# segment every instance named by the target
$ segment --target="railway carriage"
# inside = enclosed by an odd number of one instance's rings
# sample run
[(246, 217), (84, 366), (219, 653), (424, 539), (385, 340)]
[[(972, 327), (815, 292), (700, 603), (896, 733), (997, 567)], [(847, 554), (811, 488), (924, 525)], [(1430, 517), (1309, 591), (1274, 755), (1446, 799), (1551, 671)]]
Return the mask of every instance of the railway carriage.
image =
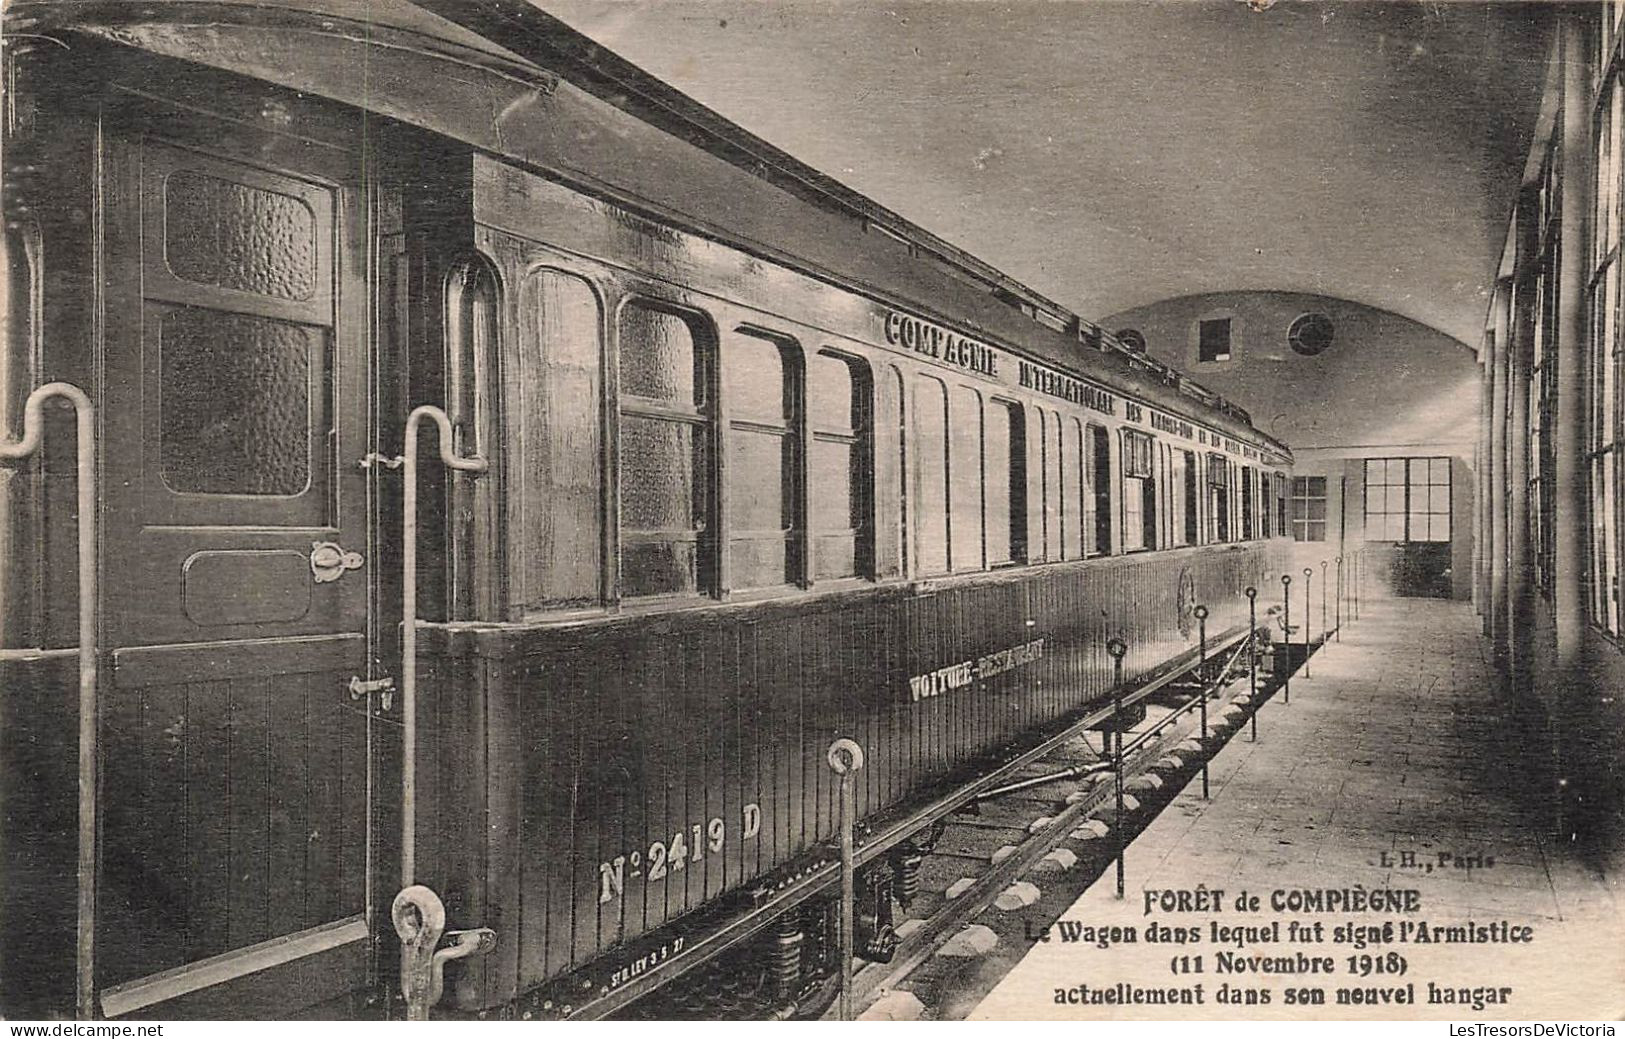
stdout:
[[(606, 1014), (722, 950), (771, 946), (774, 984), (792, 995), (828, 971), (836, 781), (824, 757), (837, 736), (860, 744), (866, 954), (884, 956), (895, 883), (938, 819), (1013, 751), (1067, 727), (1113, 691), (1107, 636), (1126, 638), (1128, 682), (1190, 663), (1200, 602), (1216, 634), (1246, 625), (1245, 589), (1282, 573), (1287, 449), (1202, 387), (613, 58), (538, 10), (492, 0), (154, 0), (143, 4), (18, 0), (6, 12), (4, 139), (7, 303), (0, 359), (0, 442), (24, 437), (30, 390), (53, 381), (80, 386), (94, 412), (82, 467), (71, 408), (40, 404), (40, 449), (0, 470), (0, 846), (5, 934), (0, 986), (7, 1012), (119, 1017), (382, 1012), (399, 968), (391, 901), (408, 884), (433, 889), (453, 930), (480, 934), (446, 970), (439, 1012)], [(80, 486), (95, 487), (92, 525), (76, 504)]]

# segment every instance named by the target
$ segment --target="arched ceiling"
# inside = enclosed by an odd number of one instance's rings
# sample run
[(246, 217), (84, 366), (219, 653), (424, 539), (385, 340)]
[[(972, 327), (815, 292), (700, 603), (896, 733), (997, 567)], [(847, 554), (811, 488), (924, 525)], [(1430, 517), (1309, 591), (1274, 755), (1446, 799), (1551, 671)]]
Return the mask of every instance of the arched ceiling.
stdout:
[(1548, 32), (1539, 7), (1492, 3), (1281, 0), (1261, 11), (1235, 0), (1085, 0), (1016, 3), (836, 0), (531, 0), (588, 36), (772, 143), (1089, 318), (1176, 296), (1237, 288), (1325, 293), (1392, 310), (1476, 345), (1538, 106)]

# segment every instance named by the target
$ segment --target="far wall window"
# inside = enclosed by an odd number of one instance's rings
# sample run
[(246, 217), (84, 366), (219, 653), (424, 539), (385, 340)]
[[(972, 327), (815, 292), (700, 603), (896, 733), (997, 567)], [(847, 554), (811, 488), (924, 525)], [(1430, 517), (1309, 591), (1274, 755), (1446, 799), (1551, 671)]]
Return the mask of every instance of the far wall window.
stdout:
[(1451, 490), (1450, 459), (1446, 457), (1369, 459), (1365, 463), (1365, 540), (1370, 541), (1448, 542), (1451, 538)]
[(1231, 327), (1232, 323), (1230, 318), (1218, 318), (1199, 321), (1198, 337), (1199, 341), (1199, 361), (1204, 362), (1227, 361), (1231, 359)]
[(1291, 533), (1294, 541), (1305, 542), (1322, 542), (1326, 540), (1327, 482), (1325, 476), (1293, 476), (1291, 491)]

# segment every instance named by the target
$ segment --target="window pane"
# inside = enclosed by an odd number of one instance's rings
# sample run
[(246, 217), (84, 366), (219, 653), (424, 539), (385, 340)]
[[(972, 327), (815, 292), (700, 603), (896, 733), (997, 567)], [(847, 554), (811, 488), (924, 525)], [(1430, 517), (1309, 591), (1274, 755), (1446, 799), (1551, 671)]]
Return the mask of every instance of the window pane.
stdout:
[(1170, 500), (1170, 528), (1173, 544), (1182, 545), (1189, 543), (1185, 520), (1187, 503), (1185, 482), (1187, 453), (1176, 449), (1169, 457), (1169, 467), (1168, 484)]
[[(1184, 472), (1183, 483), (1183, 521), (1186, 544), (1195, 544), (1198, 539), (1198, 530), (1199, 488), (1196, 455), (1189, 451), (1182, 451)], [(1283, 509), (1281, 523), (1285, 522)]]
[(324, 366), (325, 333), (320, 329), (267, 318), (192, 308), (177, 308), (161, 318), (161, 471), (164, 482), (175, 491), (190, 493), (289, 496), (301, 494), (310, 483), (313, 439), (311, 372)]
[(676, 593), (693, 594), (698, 592), (698, 548), (695, 542), (642, 542), (638, 543), (623, 543), (621, 551), (620, 587), (624, 596), (631, 597)]
[(1254, 500), (1254, 488), (1253, 471), (1251, 467), (1242, 467), (1241, 472), (1242, 537), (1245, 541), (1254, 537), (1254, 519), (1255, 515)]
[(858, 503), (852, 492), (856, 474), (855, 444), (820, 439), (815, 437), (812, 447), (810, 473), (812, 525), (814, 531), (823, 533), (848, 531), (862, 526), (862, 518), (857, 512)]
[(700, 428), (692, 424), (627, 414), (621, 418), (620, 501), (622, 529), (631, 532), (695, 532), (703, 527), (703, 498), (696, 474), (705, 472), (703, 438), (697, 435)]
[(870, 567), (871, 551), (870, 491), (869, 388), (868, 368), (858, 359), (820, 352), (812, 355), (807, 386), (809, 418), (813, 434), (809, 476), (811, 520), (815, 535), (842, 534), (842, 538), (815, 537), (815, 578), (854, 576)]
[(922, 574), (944, 573), (948, 570), (947, 517), (947, 403), (946, 388), (942, 382), (929, 376), (916, 376), (914, 391), (913, 426), (914, 431), (909, 456), (915, 468), (915, 506), (913, 516), (917, 539), (918, 572)]
[(633, 302), (622, 310), (619, 367), (621, 393), (670, 402), (682, 406), (697, 407), (704, 403), (704, 382), (699, 373), (693, 331), (682, 317)]
[(859, 424), (859, 417), (856, 413), (857, 397), (851, 368), (847, 360), (825, 353), (815, 353), (811, 357), (807, 390), (807, 403), (810, 422), (815, 430), (827, 432), (852, 432)]
[(572, 275), (543, 270), (535, 272), (523, 285), (519, 304), (520, 368), (517, 404), (510, 411), (521, 428), (518, 441), (509, 446), (512, 468), (508, 478), (518, 511), (511, 537), (510, 589), (516, 607), (533, 609), (548, 603), (591, 601), (600, 597), (602, 524), (601, 421), (602, 370), (599, 302), (587, 282)]
[(731, 433), (728, 466), (733, 476), (728, 504), (731, 529), (739, 536), (748, 536), (768, 531), (786, 532), (794, 525), (790, 505), (793, 500), (793, 489), (789, 484), (794, 472), (793, 440), (785, 436), (735, 428)]
[(1060, 518), (1061, 543), (1059, 549), (1059, 558), (1072, 559), (1081, 557), (1081, 535), (1077, 510), (1077, 473), (1076, 438), (1068, 428), (1068, 421), (1056, 415), (1057, 456), (1059, 460), (1057, 501)]
[(983, 567), (982, 548), (983, 534), (981, 396), (974, 390), (960, 385), (954, 388), (949, 465), (952, 483), (952, 562), (952, 569), (956, 571), (978, 570)]
[(1099, 554), (1110, 554), (1112, 550), (1111, 535), (1111, 491), (1112, 483), (1110, 437), (1105, 429), (1092, 425), (1088, 430), (1092, 441), (1090, 473), (1094, 489), (1094, 540), (1093, 551)]
[(1002, 401), (991, 401), (986, 410), (985, 459), (987, 508), (987, 551), (989, 566), (1013, 560), (1011, 536), (1012, 517), (1011, 500), (1012, 479), (1011, 452), (1012, 406)]
[(856, 552), (857, 545), (856, 536), (820, 535), (815, 538), (815, 579), (820, 580), (854, 576), (859, 572)]
[(1061, 444), (1062, 434), (1060, 416), (1052, 412), (1040, 412), (1044, 433), (1045, 559), (1056, 560), (1061, 558), (1062, 490), (1060, 475), (1062, 470)]
[(318, 286), (317, 218), (310, 205), (304, 199), (190, 170), (169, 172), (164, 187), (164, 247), (166, 264), (176, 276), (193, 282), (288, 300), (310, 300)]
[(740, 332), (727, 337), (722, 362), (726, 391), (725, 405), (731, 418), (782, 425), (792, 412), (791, 381), (786, 378), (786, 367), (780, 343)]
[(745, 589), (781, 586), (793, 582), (796, 576), (790, 572), (793, 566), (786, 539), (781, 536), (773, 538), (733, 538), (730, 542), (731, 582), (734, 588)]
[(1206, 362), (1228, 360), (1231, 355), (1231, 320), (1227, 318), (1200, 321), (1198, 330), (1199, 342), (1199, 361)]

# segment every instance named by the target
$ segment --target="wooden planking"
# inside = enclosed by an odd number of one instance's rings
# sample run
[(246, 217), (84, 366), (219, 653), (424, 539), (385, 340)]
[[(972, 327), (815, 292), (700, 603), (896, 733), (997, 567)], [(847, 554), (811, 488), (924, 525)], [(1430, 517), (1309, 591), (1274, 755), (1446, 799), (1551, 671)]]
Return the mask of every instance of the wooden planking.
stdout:
[[(809, 607), (661, 617), (647, 624), (518, 636), (529, 664), (514, 670), (490, 669), (485, 681), (530, 684), (518, 710), (523, 737), (500, 753), (525, 755), (516, 833), (526, 845), (518, 885), (520, 943), (512, 962), (520, 991), (673, 920), (835, 836), (838, 786), (824, 759), (831, 738), (849, 734), (865, 745), (869, 764), (858, 785), (865, 813), (898, 805), (924, 785), (1038, 724), (1098, 699), (1110, 690), (1110, 662), (1102, 646), (1107, 635), (1122, 633), (1134, 647), (1130, 676), (1188, 645), (1177, 633), (1177, 569), (1189, 565), (1204, 585), (1228, 588), (1244, 582), (1254, 554), (1237, 552), (1170, 559), (1149, 554), (946, 585), (924, 595), (871, 599), (845, 606), (815, 600)], [(907, 677), (1037, 638), (1046, 640), (1043, 659), (968, 688), (909, 703)], [(642, 875), (627, 861), (623, 894), (600, 906), (598, 864), (637, 851)], [(693, 825), (700, 824), (702, 844), (710, 818), (724, 819), (725, 852), (694, 855)], [(743, 805), (754, 801), (763, 807), (763, 829), (754, 841), (741, 836)], [(656, 840), (668, 850), (667, 876), (649, 882), (647, 851)], [(680, 826), (686, 848), (684, 869), (676, 870), (668, 854)]]
[(526, 751), (521, 739), (520, 697), (529, 691), (508, 672), (519, 664), (481, 660), (477, 662), (483, 669), (481, 688), (487, 691), (487, 767), (484, 774), (489, 811), (484, 839), (490, 850), (486, 865), (486, 897), (479, 916), (468, 924), (489, 927), (510, 939), (484, 955), (485, 980), (480, 990), (484, 999), (502, 1002), (517, 996), (519, 943), (512, 938), (522, 933), (522, 902), (519, 890), (522, 857), (526, 847), (521, 838), (522, 771), (514, 767), (488, 767), (493, 763), (520, 763)]
[(229, 876), (227, 899), (227, 948), (235, 950), (267, 939), (269, 881), (267, 832), (269, 821), (268, 788), (266, 778), (269, 756), (268, 682), (263, 677), (229, 683), (226, 690), (227, 706), (225, 761), (226, 799), (224, 809)]
[(319, 749), (337, 746), (343, 739), (344, 719), (330, 697), (342, 695), (335, 692), (327, 696), (317, 681), (311, 680), (304, 726), (307, 751), (306, 780), (306, 828), (303, 834), (305, 871), (309, 880), (305, 889), (305, 926), (315, 926), (346, 915), (344, 892), (335, 881), (344, 871), (343, 837), (336, 824), (346, 810), (345, 799), (359, 792), (345, 789), (342, 756)]
[(230, 886), (230, 858), (229, 835), (220, 823), (220, 807), (229, 800), (228, 777), (221, 768), (220, 752), (229, 746), (229, 697), (222, 683), (195, 683), (187, 686), (186, 765), (187, 787), (186, 816), (188, 836), (185, 873), (191, 884), (187, 918), (190, 923), (186, 961), (201, 959), (228, 950), (228, 893)]

